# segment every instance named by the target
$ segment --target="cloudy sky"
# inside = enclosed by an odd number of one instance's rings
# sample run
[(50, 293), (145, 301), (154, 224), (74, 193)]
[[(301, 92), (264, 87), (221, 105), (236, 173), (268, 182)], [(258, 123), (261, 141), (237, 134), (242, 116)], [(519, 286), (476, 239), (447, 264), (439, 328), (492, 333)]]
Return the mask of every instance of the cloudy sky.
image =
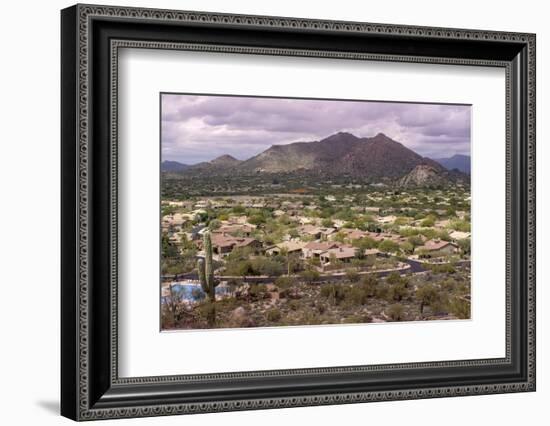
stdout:
[(228, 154), (242, 160), (249, 158), (276, 144), (286, 144), (298, 141), (313, 141), (322, 139), (340, 131), (349, 132), (359, 137), (370, 137), (382, 132), (423, 156), (438, 158), (450, 157), (455, 154), (470, 154), (470, 106), (356, 101), (344, 101), (218, 96), (162, 94), (161, 103), (161, 126), (162, 160), (173, 160), (188, 164), (211, 160), (221, 155)]

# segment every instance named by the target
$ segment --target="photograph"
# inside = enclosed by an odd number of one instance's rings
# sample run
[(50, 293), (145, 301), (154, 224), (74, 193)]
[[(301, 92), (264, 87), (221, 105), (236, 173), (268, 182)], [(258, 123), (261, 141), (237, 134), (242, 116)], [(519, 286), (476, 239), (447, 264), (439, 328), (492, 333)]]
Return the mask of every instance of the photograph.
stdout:
[(162, 331), (197, 329), (328, 325), (470, 319), (471, 287), (470, 149), (471, 145), (471, 105), (359, 100), (317, 99), (174, 93), (160, 93), (161, 198), (160, 203), (160, 327)]
[[(398, 0), (403, 7), (332, 5), (332, 9), (247, 7), (188, 5), (189, 10), (163, 9), (163, 4), (124, 6), (85, 4), (65, 5), (54, 23), (43, 10), (34, 26), (53, 42), (52, 52), (35, 42), (36, 55), (18, 55), (18, 61), (59, 58), (50, 71), (53, 85), (19, 72), (34, 94), (22, 97), (20, 83), (7, 87), (14, 92), (13, 139), (22, 154), (5, 156), (20, 169), (32, 153), (40, 154), (27, 177), (33, 188), (23, 191), (16, 185), (22, 170), (14, 170), (9, 186), (20, 195), (7, 226), (16, 236), (13, 282), (29, 267), (20, 225), (35, 224), (36, 208), (25, 217), (29, 194), (48, 207), (55, 226), (39, 226), (57, 236), (37, 239), (50, 245), (57, 237), (60, 248), (40, 250), (37, 270), (59, 274), (60, 292), (47, 285), (34, 286), (44, 314), (21, 316), (18, 302), (11, 317), (28, 322), (8, 327), (32, 355), (44, 340), (60, 342), (49, 357), (12, 371), (33, 369), (36, 406), (75, 421), (213, 414), (268, 424), (281, 422), (274, 409), (302, 407), (295, 412), (311, 418), (305, 407), (322, 407), (327, 425), (365, 409), (383, 423), (397, 413), (394, 423), (425, 424), (425, 405), (432, 405), (440, 418), (457, 411), (456, 424), (475, 423), (480, 410), (495, 412), (499, 425), (535, 419), (547, 394), (541, 394), (536, 331), (546, 334), (545, 321), (537, 321), (537, 258), (537, 206), (537, 100), (537, 78), (546, 70), (537, 50), (550, 35), (541, 13), (528, 5), (498, 12), (461, 7), (450, 13)], [(61, 108), (46, 108), (29, 122), (29, 106), (59, 102)], [(53, 305), (61, 311), (51, 320), (58, 337), (42, 333)], [(23, 400), (12, 409), (14, 418), (29, 415)], [(21, 339), (21, 331), (38, 326), (37, 339)], [(15, 372), (10, 389), (28, 385)], [(49, 146), (59, 134), (61, 149)], [(18, 285), (13, 295), (3, 299), (19, 301)]]

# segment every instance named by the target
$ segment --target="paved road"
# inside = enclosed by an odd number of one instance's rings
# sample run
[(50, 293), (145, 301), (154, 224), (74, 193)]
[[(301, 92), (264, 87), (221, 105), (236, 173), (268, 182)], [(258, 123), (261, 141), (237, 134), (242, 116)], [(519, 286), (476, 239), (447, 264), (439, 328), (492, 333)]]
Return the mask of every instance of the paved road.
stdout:
[[(417, 273), (423, 272), (427, 270), (424, 266), (423, 263), (415, 260), (407, 259), (401, 262), (407, 263), (410, 267), (395, 271), (383, 271), (375, 273), (379, 277), (385, 277), (394, 272), (399, 272), (400, 274)], [(274, 281), (275, 277), (259, 276), (249, 276), (245, 278), (247, 282), (262, 283), (269, 283)], [(322, 275), (319, 279), (319, 281), (329, 281), (334, 282), (343, 280), (347, 277), (345, 273), (335, 275)], [(198, 274), (194, 272), (184, 274), (180, 274), (175, 277), (170, 277), (175, 280), (198, 280)], [(461, 261), (457, 264), (464, 265), (469, 265), (471, 261)], [(222, 279), (227, 279), (229, 278), (222, 277)], [(240, 278), (234, 277), (240, 280)]]

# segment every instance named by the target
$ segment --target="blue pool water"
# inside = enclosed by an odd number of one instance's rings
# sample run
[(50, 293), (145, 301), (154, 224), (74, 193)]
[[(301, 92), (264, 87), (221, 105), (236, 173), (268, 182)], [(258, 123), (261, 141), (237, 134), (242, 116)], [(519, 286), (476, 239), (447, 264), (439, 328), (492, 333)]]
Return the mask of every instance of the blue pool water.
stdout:
[[(202, 300), (207, 296), (199, 284), (188, 282), (179, 282), (172, 284), (172, 290), (177, 294), (184, 300), (188, 300), (194, 302)], [(217, 295), (226, 295), (230, 290), (226, 287), (217, 287), (215, 291)], [(165, 303), (166, 297), (162, 297), (162, 302)]]

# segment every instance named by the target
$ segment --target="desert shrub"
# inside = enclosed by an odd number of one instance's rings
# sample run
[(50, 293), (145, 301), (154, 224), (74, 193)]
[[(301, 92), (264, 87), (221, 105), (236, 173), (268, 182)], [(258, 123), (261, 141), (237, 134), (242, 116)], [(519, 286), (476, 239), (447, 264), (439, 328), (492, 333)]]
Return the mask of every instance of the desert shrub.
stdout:
[(435, 229), (431, 228), (422, 228), (420, 232), (421, 232), (422, 235), (428, 239), (433, 239), (437, 237), (438, 233)]
[(364, 257), (361, 259), (355, 258), (351, 260), (351, 264), (352, 266), (357, 268), (366, 267), (373, 267), (376, 262), (376, 258), (373, 256), (366, 256), (368, 257)]
[(402, 281), (397, 284), (393, 285), (389, 288), (389, 293), (388, 295), (390, 299), (396, 301), (400, 301), (408, 297), (409, 295), (409, 290), (408, 290), (406, 281)]
[(333, 284), (328, 284), (321, 287), (321, 296), (331, 300), (334, 304), (338, 304), (344, 300), (346, 296), (345, 290), (342, 286)]
[(418, 288), (416, 292), (416, 297), (420, 303), (420, 313), (422, 314), (425, 306), (429, 306), (433, 307), (434, 304), (440, 299), (439, 290), (435, 285), (431, 284), (427, 284)]
[(346, 277), (349, 281), (353, 283), (359, 281), (360, 276), (357, 270), (353, 269), (348, 269), (346, 272)]
[(367, 296), (368, 297), (372, 297), (376, 296), (376, 294), (379, 284), (378, 279), (374, 276), (370, 274), (363, 276), (362, 285), (364, 290)]
[(389, 294), (390, 290), (389, 286), (385, 285), (378, 285), (376, 289), (375, 294), (376, 298), (384, 300), (392, 300)]
[(406, 253), (413, 253), (414, 251), (414, 245), (411, 243), (407, 241), (400, 245), (401, 250)]
[(448, 263), (444, 264), (433, 264), (429, 265), (429, 269), (430, 269), (435, 273), (443, 273), (452, 274), (456, 273), (456, 269), (452, 264)]
[(279, 309), (277, 308), (272, 308), (266, 311), (266, 319), (271, 322), (275, 322), (280, 320), (282, 316), (282, 315)]
[(216, 311), (216, 307), (214, 303), (207, 301), (208, 302), (201, 303), (197, 308), (197, 312), (200, 319), (204, 321), (209, 321), (207, 322), (212, 323), (215, 318)]
[(367, 293), (362, 287), (356, 286), (358, 287), (352, 287), (347, 290), (345, 296), (346, 300), (349, 304), (353, 306), (362, 305), (366, 304), (368, 297)]
[(253, 300), (257, 300), (264, 299), (270, 297), (268, 294), (267, 288), (263, 285), (259, 284), (251, 284), (248, 290), (248, 293), (249, 297)]
[(287, 276), (281, 276), (276, 279), (274, 283), (278, 288), (283, 289), (288, 289), (295, 285), (297, 283), (296, 282), (295, 278)]
[(275, 260), (264, 257), (258, 257), (251, 260), (252, 269), (255, 275), (279, 276), (283, 273), (283, 265)]
[(377, 248), (378, 247), (378, 243), (377, 241), (370, 237), (363, 237), (352, 241), (352, 245), (355, 247), (362, 249), (363, 251), (367, 249)]
[(393, 252), (398, 252), (400, 248), (398, 244), (396, 242), (389, 240), (385, 240), (381, 242), (380, 243), (378, 247), (380, 251), (388, 253)]
[(316, 270), (310, 269), (308, 269), (303, 271), (299, 274), (300, 276), (305, 282), (310, 284), (314, 282), (319, 278), (320, 274)]
[(457, 282), (456, 280), (452, 278), (448, 278), (448, 279), (443, 280), (440, 285), (443, 290), (447, 291), (451, 291), (458, 287), (459, 287)]
[(296, 300), (291, 300), (288, 302), (288, 306), (291, 310), (296, 311), (300, 308), (300, 303)]
[(249, 276), (254, 274), (254, 270), (249, 260), (230, 260), (226, 262), (225, 273), (226, 275), (235, 276)]
[(408, 238), (408, 242), (414, 246), (415, 247), (424, 245), (423, 244), (423, 242), (421, 238), (417, 235), (413, 235)]
[(389, 307), (387, 313), (390, 318), (394, 321), (403, 321), (405, 318), (405, 311), (404, 307), (400, 304), (394, 304), (390, 306)]
[(326, 218), (321, 221), (321, 225), (326, 228), (328, 228), (333, 227), (334, 223), (333, 222), (330, 218)]
[(468, 237), (467, 239), (463, 239), (458, 241), (458, 244), (463, 254), (468, 255), (471, 253), (471, 241)]
[(451, 241), (451, 238), (449, 234), (446, 230), (440, 230), (442, 231), (438, 231), (437, 237), (441, 240), (446, 241)]
[(457, 220), (451, 222), (450, 227), (458, 231), (466, 232), (470, 232), (471, 230), (471, 226), (469, 222), (464, 220)]
[(328, 298), (332, 296), (335, 290), (334, 289), (335, 286), (332, 284), (326, 284), (328, 285), (323, 285), (320, 292), (321, 296), (325, 298)]
[(461, 319), (470, 319), (470, 305), (471, 305), (469, 301), (465, 299), (457, 297), (451, 299), (449, 305), (449, 309), (452, 314)]
[(299, 320), (298, 324), (303, 325), (317, 325), (321, 324), (321, 319), (319, 315), (315, 312), (310, 310), (305, 310), (303, 314)]
[(396, 272), (393, 272), (389, 274), (386, 279), (387, 283), (394, 285), (398, 284), (401, 282), (401, 278), (400, 274)]
[(432, 215), (430, 215), (424, 219), (420, 224), (421, 227), (433, 227), (435, 223), (436, 217)]

